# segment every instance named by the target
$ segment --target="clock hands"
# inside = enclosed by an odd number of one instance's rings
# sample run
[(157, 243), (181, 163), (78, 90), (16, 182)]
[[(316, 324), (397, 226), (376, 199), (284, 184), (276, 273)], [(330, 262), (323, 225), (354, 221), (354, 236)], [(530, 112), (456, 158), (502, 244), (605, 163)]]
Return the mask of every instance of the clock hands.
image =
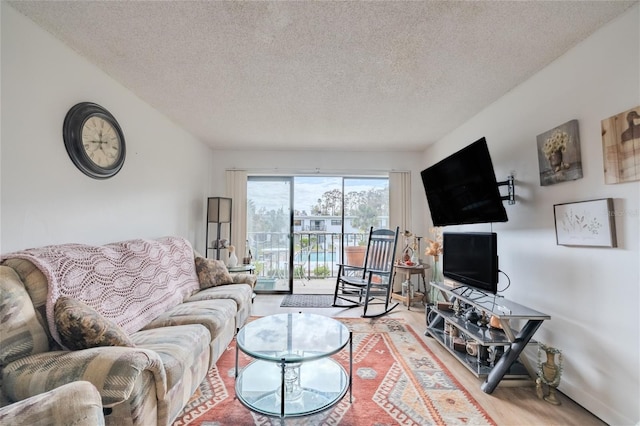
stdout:
[(119, 140), (111, 128), (105, 128), (105, 123), (101, 122), (92, 122), (93, 128), (90, 134), (85, 135), (86, 138), (84, 144), (85, 151), (94, 163), (102, 167), (106, 167), (118, 159), (119, 153)]

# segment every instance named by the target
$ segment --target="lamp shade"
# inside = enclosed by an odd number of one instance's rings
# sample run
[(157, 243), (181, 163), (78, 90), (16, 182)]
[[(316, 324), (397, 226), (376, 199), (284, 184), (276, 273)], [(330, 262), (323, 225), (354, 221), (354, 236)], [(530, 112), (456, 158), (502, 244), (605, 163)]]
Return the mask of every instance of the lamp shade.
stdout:
[(207, 218), (208, 222), (225, 223), (231, 222), (232, 200), (231, 198), (217, 197), (208, 197), (208, 203)]

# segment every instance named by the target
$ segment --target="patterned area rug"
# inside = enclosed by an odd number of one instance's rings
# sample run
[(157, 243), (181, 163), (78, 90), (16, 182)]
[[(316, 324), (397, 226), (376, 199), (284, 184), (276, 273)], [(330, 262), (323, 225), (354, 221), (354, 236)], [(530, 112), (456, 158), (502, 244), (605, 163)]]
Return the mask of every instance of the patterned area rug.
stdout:
[(333, 301), (333, 295), (323, 294), (286, 294), (280, 306), (283, 307), (316, 308), (331, 308)]
[[(400, 319), (380, 318), (374, 320), (338, 318), (353, 331), (353, 402), (349, 403), (349, 393), (331, 409), (308, 417), (286, 419), (286, 425), (332, 425), (349, 426), (372, 425), (380, 426), (393, 425), (496, 425), (489, 416), (426, 346), (412, 329)], [(251, 412), (235, 398), (234, 378), (235, 346), (234, 341), (217, 363), (217, 367), (211, 370), (173, 426), (191, 425), (208, 426), (270, 426), (281, 425), (280, 420)], [(333, 356), (348, 370), (348, 348)], [(250, 358), (241, 354), (240, 359), (241, 366), (248, 363)]]

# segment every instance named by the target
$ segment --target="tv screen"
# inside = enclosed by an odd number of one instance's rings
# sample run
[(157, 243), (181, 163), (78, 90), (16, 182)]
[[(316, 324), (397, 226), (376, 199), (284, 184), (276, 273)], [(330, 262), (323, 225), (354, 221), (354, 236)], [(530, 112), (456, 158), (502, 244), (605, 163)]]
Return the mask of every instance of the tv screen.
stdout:
[(454, 233), (444, 232), (443, 237), (443, 275), (464, 285), (482, 290), (489, 293), (497, 294), (498, 274), (497, 233)]
[(421, 172), (422, 179), (432, 219), (434, 226), (441, 226), (480, 223), (499, 222), (506, 222), (508, 218), (502, 201), (486, 141), (484, 137)]

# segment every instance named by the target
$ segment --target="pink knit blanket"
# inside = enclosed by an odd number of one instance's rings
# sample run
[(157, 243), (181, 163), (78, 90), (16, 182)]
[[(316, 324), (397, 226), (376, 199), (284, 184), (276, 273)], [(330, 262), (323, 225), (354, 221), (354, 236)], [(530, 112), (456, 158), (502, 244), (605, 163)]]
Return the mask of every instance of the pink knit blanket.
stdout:
[(54, 304), (59, 297), (66, 296), (83, 302), (114, 322), (128, 333), (138, 331), (157, 316), (180, 303), (200, 288), (195, 268), (193, 251), (189, 241), (178, 237), (167, 237), (155, 240), (139, 239), (98, 246), (71, 244), (55, 245), (12, 253), (2, 257), (27, 259), (42, 271), (48, 281), (48, 293), (46, 312), (49, 326), (53, 338), (62, 345), (54, 320)]

